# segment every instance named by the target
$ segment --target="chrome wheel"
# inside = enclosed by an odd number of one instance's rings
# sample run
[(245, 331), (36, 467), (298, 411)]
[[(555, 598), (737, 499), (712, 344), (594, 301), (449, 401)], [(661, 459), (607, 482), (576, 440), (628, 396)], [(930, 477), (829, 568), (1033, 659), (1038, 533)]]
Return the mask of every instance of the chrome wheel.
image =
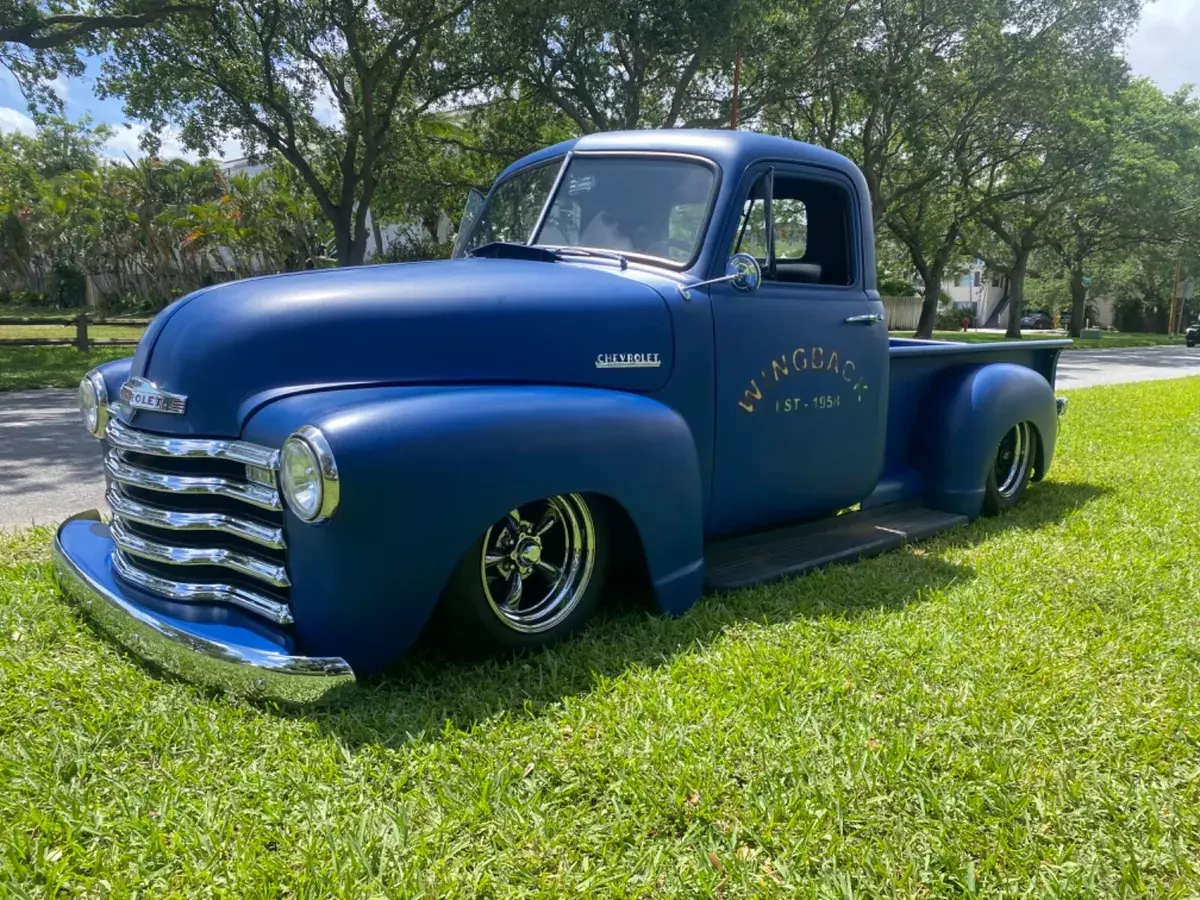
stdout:
[(490, 608), (505, 626), (520, 633), (537, 633), (550, 630), (569, 616), (583, 598), (591, 580), (596, 556), (596, 529), (586, 501), (578, 494), (556, 496), (514, 509), (488, 530), (484, 537), (480, 571), (483, 591)]
[(1034, 452), (1032, 426), (1027, 422), (1022, 422), (1010, 429), (1001, 441), (994, 466), (994, 474), (997, 494), (1004, 499), (1008, 499), (1019, 493), (1027, 479)]

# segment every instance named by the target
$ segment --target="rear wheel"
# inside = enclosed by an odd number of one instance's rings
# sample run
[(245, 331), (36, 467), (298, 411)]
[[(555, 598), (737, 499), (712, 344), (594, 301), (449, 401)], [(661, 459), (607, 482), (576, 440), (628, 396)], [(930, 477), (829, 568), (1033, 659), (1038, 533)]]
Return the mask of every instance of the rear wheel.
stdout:
[(1030, 422), (1021, 422), (1008, 431), (1000, 441), (993, 463), (988, 472), (983, 511), (985, 515), (994, 515), (1011, 508), (1019, 502), (1031, 478), (1037, 450), (1037, 432)]
[(576, 630), (593, 612), (603, 587), (608, 565), (608, 534), (602, 512), (578, 493), (550, 497), (515, 508), (491, 526), (461, 559), (445, 590), (442, 602), (443, 631), (458, 648), (477, 653), (541, 647), (554, 642)]

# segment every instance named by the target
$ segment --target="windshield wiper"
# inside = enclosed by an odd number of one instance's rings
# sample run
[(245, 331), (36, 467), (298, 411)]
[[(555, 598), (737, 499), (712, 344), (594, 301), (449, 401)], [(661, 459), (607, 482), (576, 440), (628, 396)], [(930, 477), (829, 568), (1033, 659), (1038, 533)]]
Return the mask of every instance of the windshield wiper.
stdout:
[(611, 259), (619, 262), (622, 270), (628, 269), (628, 258), (619, 252), (615, 251), (595, 249), (572, 246), (547, 247), (558, 256), (579, 256)]

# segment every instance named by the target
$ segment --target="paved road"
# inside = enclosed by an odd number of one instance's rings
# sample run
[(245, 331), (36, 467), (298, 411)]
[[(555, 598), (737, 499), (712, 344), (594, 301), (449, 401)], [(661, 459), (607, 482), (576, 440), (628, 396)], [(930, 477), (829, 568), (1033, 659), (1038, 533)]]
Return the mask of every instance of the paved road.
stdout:
[(1200, 347), (1190, 349), (1180, 346), (1157, 347), (1104, 350), (1081, 350), (1065, 352), (1061, 355), (1056, 382), (1057, 388), (1075, 388), (1175, 378), (1192, 375), (1200, 375)]
[(40, 390), (36, 391), (0, 393), (0, 528), (54, 523), (76, 511), (103, 506), (104, 496), (100, 443), (89, 436), (81, 426), (74, 390)]
[[(74, 390), (44, 390), (25, 392), (0, 393), (0, 528), (55, 523), (76, 511), (103, 506), (100, 443), (87, 436), (79, 422)], [(1058, 371), (1058, 387), (1069, 388), (1200, 375), (1200, 348), (1161, 347), (1157, 348), (1064, 352)]]

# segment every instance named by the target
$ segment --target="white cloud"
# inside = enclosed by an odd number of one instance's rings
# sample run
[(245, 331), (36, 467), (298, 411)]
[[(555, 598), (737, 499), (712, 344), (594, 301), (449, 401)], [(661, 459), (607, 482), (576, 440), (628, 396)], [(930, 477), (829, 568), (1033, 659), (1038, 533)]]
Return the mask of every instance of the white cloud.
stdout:
[(0, 107), (0, 132), (17, 132), (29, 135), (33, 135), (36, 131), (35, 122), (27, 115), (10, 107)]
[[(116, 126), (116, 133), (103, 147), (101, 152), (108, 158), (123, 162), (127, 161), (126, 156), (135, 160), (145, 155), (139, 144), (140, 137), (147, 132), (146, 126), (139, 123), (128, 123), (123, 126)], [(165, 159), (179, 157), (193, 162), (201, 157), (196, 152), (184, 148), (177, 128), (170, 126), (160, 134), (161, 143), (160, 156)], [(223, 159), (228, 160), (244, 156), (245, 152), (239, 141), (231, 137), (225, 139), (220, 145), (219, 150)]]
[(314, 99), (313, 106), (313, 115), (323, 125), (334, 127), (340, 126), (343, 121), (343, 115), (329, 86), (322, 83)]
[(1196, 53), (1196, 44), (1200, 37), (1200, 0), (1159, 0), (1145, 6), (1139, 27), (1127, 43), (1127, 58), (1135, 74), (1151, 78), (1165, 91), (1172, 92), (1185, 83), (1193, 83), (1200, 86), (1200, 53)]
[(69, 81), (60, 73), (51, 81), (47, 84), (65, 106), (68, 101), (71, 93)]

